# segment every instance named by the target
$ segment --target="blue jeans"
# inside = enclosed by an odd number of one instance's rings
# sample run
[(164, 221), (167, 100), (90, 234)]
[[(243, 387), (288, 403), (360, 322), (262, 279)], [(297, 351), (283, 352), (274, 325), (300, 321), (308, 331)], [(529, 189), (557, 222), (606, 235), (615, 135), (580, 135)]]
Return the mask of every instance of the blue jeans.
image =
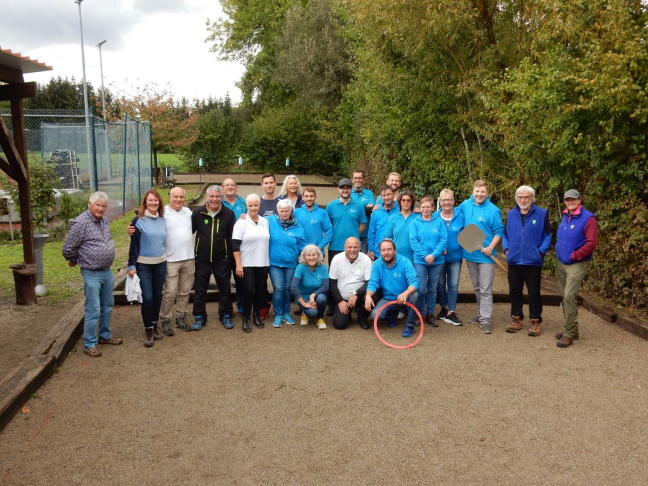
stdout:
[(315, 298), (317, 309), (303, 307), (299, 302), (297, 302), (300, 308), (305, 315), (309, 318), (323, 318), (324, 314), (327, 304), (327, 294), (318, 294)]
[(439, 276), (443, 267), (443, 264), (430, 265), (424, 264), (416, 264), (414, 265), (419, 282), (419, 298), (417, 307), (422, 316), (433, 315), (436, 304), (436, 296), (439, 279)]
[[(386, 307), (381, 313), (378, 318), (379, 320), (386, 321), (392, 320), (395, 322), (399, 312), (407, 313), (406, 325), (415, 326), (419, 325), (418, 317), (414, 311), (410, 306), (393, 304), (393, 305)], [(369, 316), (369, 322), (372, 323), (375, 318), (376, 312), (385, 304), (391, 300), (396, 300), (394, 299), (381, 298), (376, 304)], [(408, 297), (407, 301), (415, 306), (419, 298), (419, 293), (415, 292)]]
[(455, 262), (446, 262), (442, 265), (442, 269), (439, 278), (437, 293), (438, 301), (441, 307), (446, 307), (450, 312), (455, 312), (458, 298), (458, 290), (462, 260)]
[(140, 284), (142, 292), (142, 297), (141, 312), (144, 325), (144, 328), (153, 328), (158, 321), (162, 299), (162, 291), (166, 275), (167, 261), (157, 264), (150, 264), (136, 263), (136, 268), (137, 274), (140, 279)]
[[(111, 315), (114, 304), (113, 290), (114, 282), (114, 278), (111, 270), (90, 270), (81, 268), (81, 273), (83, 277), (84, 284), (85, 304), (84, 327), (84, 346), (88, 348), (94, 348), (98, 341), (98, 336), (107, 339), (112, 338), (112, 332), (110, 326)], [(97, 322), (99, 325), (99, 332), (97, 337)]]
[(273, 288), (273, 294), (272, 299), (275, 315), (290, 315), (290, 302), (291, 294), (290, 287), (296, 267), (286, 267), (270, 266), (269, 273)]

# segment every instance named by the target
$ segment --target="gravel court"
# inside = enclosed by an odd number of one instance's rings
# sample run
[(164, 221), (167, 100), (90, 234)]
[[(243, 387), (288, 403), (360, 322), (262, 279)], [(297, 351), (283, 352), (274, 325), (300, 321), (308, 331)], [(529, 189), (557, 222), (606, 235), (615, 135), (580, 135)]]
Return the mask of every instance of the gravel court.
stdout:
[[(536, 338), (504, 332), (509, 310), (508, 304), (495, 304), (492, 335), (484, 335), (476, 325), (427, 327), (419, 345), (406, 351), (388, 349), (371, 332), (354, 325), (345, 331), (296, 325), (242, 332), (238, 315), (235, 330), (226, 330), (217, 322), (217, 304), (208, 304), (209, 324), (202, 332), (180, 332), (148, 349), (143, 348), (139, 308), (126, 306), (115, 309), (113, 332), (127, 340), (123, 346), (103, 347), (103, 358), (87, 358), (79, 343), (64, 364), (28, 403), (31, 412), (18, 415), (0, 435), (1, 484), (15, 485), (156, 484), (239, 485), (282, 484), (643, 484), (648, 472), (644, 457), (648, 448), (646, 359), (648, 343), (580, 309), (581, 339), (568, 349), (557, 349), (553, 335), (560, 327), (560, 309), (546, 306), (543, 334)], [(403, 343), (399, 328), (381, 328), (384, 337), (394, 343)], [(474, 304), (459, 304), (458, 313), (465, 320), (474, 310)]]

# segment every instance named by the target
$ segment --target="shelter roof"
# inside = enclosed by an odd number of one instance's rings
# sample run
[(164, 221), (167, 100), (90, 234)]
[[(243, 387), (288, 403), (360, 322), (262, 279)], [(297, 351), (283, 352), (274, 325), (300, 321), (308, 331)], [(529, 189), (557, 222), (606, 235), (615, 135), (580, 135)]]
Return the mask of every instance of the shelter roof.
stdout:
[(23, 82), (22, 77), (22, 73), (31, 73), (52, 70), (52, 67), (38, 61), (33, 60), (26, 56), (23, 56), (19, 53), (15, 53), (10, 50), (0, 48), (0, 81), (13, 83), (18, 82)]

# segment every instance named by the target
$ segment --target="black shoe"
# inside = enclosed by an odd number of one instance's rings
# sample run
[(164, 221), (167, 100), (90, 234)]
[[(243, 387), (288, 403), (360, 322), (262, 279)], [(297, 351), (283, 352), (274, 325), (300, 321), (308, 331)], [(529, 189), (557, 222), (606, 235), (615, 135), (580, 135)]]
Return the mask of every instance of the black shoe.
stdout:
[(260, 315), (254, 315), (253, 318), (254, 325), (259, 329), (264, 328), (264, 322)]
[(300, 315), (302, 314), (302, 310), (300, 309), (298, 309), (294, 311), (294, 315)]
[(333, 316), (334, 314), (333, 309), (329, 307), (327, 311), (326, 312), (326, 316)]
[(358, 323), (362, 329), (369, 329), (370, 327), (370, 325), (367, 319), (359, 319)]
[(243, 317), (243, 322), (242, 327), (243, 331), (248, 333), (252, 331), (250, 318), (248, 317)]

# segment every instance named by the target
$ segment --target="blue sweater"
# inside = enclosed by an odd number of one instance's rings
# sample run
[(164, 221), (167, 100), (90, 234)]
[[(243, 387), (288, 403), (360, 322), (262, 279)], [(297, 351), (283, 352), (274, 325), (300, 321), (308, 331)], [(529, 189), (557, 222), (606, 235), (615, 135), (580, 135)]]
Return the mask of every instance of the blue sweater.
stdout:
[(144, 216), (143, 218), (137, 217), (133, 219), (131, 224), (135, 227), (135, 233), (131, 236), (129, 253), (128, 270), (135, 270), (135, 264), (139, 256), (145, 257), (156, 258), (165, 257), (165, 252), (164, 243), (166, 235), (166, 222), (163, 217), (153, 218)]
[[(477, 205), (472, 194), (469, 199), (461, 203), (457, 209), (463, 213), (465, 226), (472, 224), (476, 224), (486, 235), (483, 245), (483, 247), (488, 247), (492, 241), (494, 236), (502, 237), (504, 228), (500, 209), (489, 200), (488, 196), (481, 205)], [(494, 261), (488, 256), (482, 253), (480, 249), (469, 253), (464, 250), (462, 252), (464, 260), (480, 263), (494, 264)], [(492, 253), (493, 258), (497, 256), (495, 248)]]
[(417, 214), (411, 213), (406, 220), (400, 212), (390, 216), (385, 236), (385, 238), (389, 238), (393, 240), (396, 246), (398, 255), (402, 256), (413, 262), (414, 256), (409, 237), (409, 227), (413, 222), (417, 216)]
[(462, 249), (457, 240), (458, 235), (464, 227), (464, 215), (456, 207), (453, 212), (453, 217), (448, 224), (441, 216), (441, 208), (434, 214), (435, 218), (438, 218), (445, 223), (447, 232), (447, 240), (445, 256), (445, 263), (451, 263), (463, 260), (462, 259)]
[(383, 259), (376, 260), (372, 267), (371, 276), (368, 284), (367, 289), (375, 293), (378, 289), (382, 289), (383, 298), (387, 300), (394, 300), (410, 286), (418, 289), (419, 285), (419, 281), (413, 265), (410, 260), (397, 254), (394, 263), (391, 268), (387, 266)]
[(368, 240), (368, 252), (372, 251), (376, 254), (380, 254), (379, 246), (380, 242), (386, 237), (387, 227), (391, 216), (399, 213), (399, 209), (395, 203), (390, 210), (385, 209), (383, 204), (378, 210), (372, 212), (371, 221), (369, 225)]
[(522, 214), (518, 206), (508, 211), (505, 229), (502, 241), (503, 251), (507, 252), (507, 263), (513, 265), (543, 266), (544, 257), (551, 245), (552, 234), (547, 210), (532, 204), (523, 225)]
[(297, 222), (284, 230), (279, 221), (277, 215), (272, 215), (266, 218), (269, 224), (270, 240), (269, 257), (271, 266), (293, 268), (297, 266), (299, 254), (306, 245), (303, 227)]
[(333, 231), (330, 219), (327, 212), (315, 204), (310, 212), (305, 205), (295, 210), (294, 214), (295, 218), (301, 225), (304, 229), (305, 237), (307, 244), (314, 244), (318, 246), (323, 253), (325, 248), (330, 243)]
[(447, 232), (445, 222), (440, 218), (431, 217), (429, 221), (424, 220), (422, 215), (417, 215), (415, 219), (409, 228), (409, 232), (410, 244), (413, 250), (414, 256), (414, 264), (425, 265), (429, 265), (425, 260), (426, 255), (434, 255), (434, 261), (433, 265), (443, 264), (445, 257), (443, 253), (445, 251), (447, 242)]
[[(360, 203), (364, 208), (369, 204), (374, 205), (374, 196), (373, 192), (368, 189), (364, 188), (361, 192), (357, 192), (354, 188), (351, 193), (351, 198), (356, 201)], [(368, 234), (370, 221), (371, 217), (371, 211), (367, 212), (365, 208), (365, 213), (367, 218), (367, 224), (361, 236), (361, 237), (365, 238)]]

